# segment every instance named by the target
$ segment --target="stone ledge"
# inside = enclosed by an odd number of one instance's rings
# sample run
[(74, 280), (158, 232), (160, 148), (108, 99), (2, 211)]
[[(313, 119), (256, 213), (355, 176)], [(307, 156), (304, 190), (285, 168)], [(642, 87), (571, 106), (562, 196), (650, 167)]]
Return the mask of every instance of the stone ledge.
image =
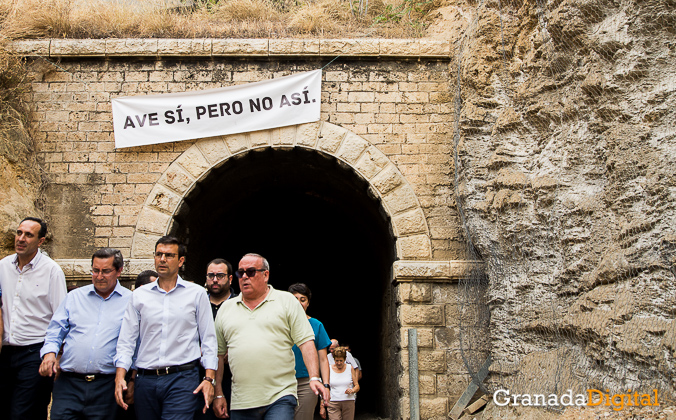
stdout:
[(9, 49), (17, 53), (27, 55), (37, 55), (56, 58), (65, 57), (202, 57), (282, 57), (286, 56), (329, 57), (340, 55), (344, 57), (423, 58), (441, 58), (450, 59), (451, 47), (448, 41), (416, 39), (190, 39), (156, 39), (131, 38), (127, 39), (50, 39), (14, 41), (8, 44)]
[[(87, 279), (91, 280), (91, 259), (55, 259), (54, 261), (62, 268), (67, 280), (82, 280)], [(154, 269), (154, 261), (151, 257), (147, 259), (125, 259), (124, 262), (123, 277), (135, 276), (142, 271), (149, 269)]]
[[(422, 261), (400, 260), (393, 263), (394, 280), (398, 282), (446, 282), (461, 279), (464, 273), (469, 273), (472, 268), (482, 268), (483, 264), (478, 261)], [(87, 259), (54, 259), (62, 268), (67, 278), (90, 278), (91, 260)], [(131, 275), (135, 276), (140, 272), (147, 269), (153, 269), (155, 261), (151, 258), (133, 258), (125, 260), (123, 275), (127, 276)]]
[(400, 260), (393, 263), (393, 277), (395, 282), (409, 282), (413, 281), (420, 282), (442, 282), (457, 281), (462, 278), (466, 278), (471, 274), (472, 270), (479, 270), (483, 273), (483, 263), (480, 261), (462, 260), (446, 261), (422, 261)]

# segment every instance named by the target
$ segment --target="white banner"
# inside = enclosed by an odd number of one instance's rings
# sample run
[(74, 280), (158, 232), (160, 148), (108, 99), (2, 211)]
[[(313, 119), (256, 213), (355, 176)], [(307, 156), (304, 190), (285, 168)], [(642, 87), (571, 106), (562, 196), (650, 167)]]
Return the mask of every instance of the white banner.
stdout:
[(115, 147), (120, 148), (162, 143), (253, 131), (318, 121), (320, 117), (321, 93), (321, 69), (250, 84), (192, 92), (117, 98), (112, 100)]

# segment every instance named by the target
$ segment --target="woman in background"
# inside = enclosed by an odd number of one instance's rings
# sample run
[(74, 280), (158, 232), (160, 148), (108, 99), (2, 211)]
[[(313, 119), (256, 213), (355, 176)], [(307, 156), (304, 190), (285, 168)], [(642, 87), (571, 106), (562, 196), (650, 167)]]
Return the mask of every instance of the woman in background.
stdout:
[[(298, 398), (298, 405), (296, 406), (294, 420), (313, 420), (315, 409), (317, 402), (317, 397), (309, 386), (310, 379), (300, 351), (296, 344), (292, 348), (295, 356), (295, 360)], [(321, 379), (324, 386), (328, 388), (329, 372), (329, 367), (327, 353), (331, 343), (322, 323), (314, 318), (307, 316), (311, 326), (315, 335), (314, 341), (318, 355)], [(288, 291), (296, 297), (306, 313), (312, 296), (310, 289), (304, 283), (295, 283), (288, 288)]]
[[(330, 366), (330, 387), (331, 395), (328, 407), (328, 414), (329, 420), (354, 420), (356, 394), (360, 389), (357, 374), (350, 364), (345, 363), (346, 355), (346, 351), (344, 347), (339, 347), (334, 350), (333, 357), (335, 363)], [(320, 407), (320, 412), (322, 418), (326, 418), (324, 412)]]

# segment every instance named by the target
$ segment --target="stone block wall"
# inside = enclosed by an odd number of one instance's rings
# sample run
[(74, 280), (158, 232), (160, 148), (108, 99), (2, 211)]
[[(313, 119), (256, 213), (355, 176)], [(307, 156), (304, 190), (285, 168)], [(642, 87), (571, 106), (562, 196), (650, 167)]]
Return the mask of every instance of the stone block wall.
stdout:
[(402, 394), (400, 402), (400, 414), (403, 419), (410, 419), (409, 392), (408, 339), (408, 330), (414, 327), (417, 331), (418, 343), (418, 366), (420, 413), (421, 419), (446, 419), (453, 405), (465, 390), (470, 380), (460, 355), (459, 330), (457, 311), (458, 300), (457, 293), (457, 282), (451, 281), (430, 283), (417, 280), (399, 282), (397, 289), (398, 316), (401, 322), (401, 371), (399, 383)]
[[(163, 57), (149, 45), (146, 53), (133, 47), (138, 43), (87, 41), (55, 42), (46, 45), (44, 40), (16, 44), (16, 49), (26, 52), (36, 51), (55, 64), (36, 58), (32, 67), (32, 90), (29, 94), (34, 132), (47, 181), (47, 213), (58, 221), (50, 251), (57, 258), (83, 258), (102, 245), (120, 248), (126, 257), (130, 256), (133, 233), (143, 204), (152, 188), (172, 162), (195, 142), (187, 141), (115, 150), (110, 99), (120, 96), (155, 94), (206, 89), (259, 81), (321, 67), (327, 60), (309, 53), (300, 57), (295, 53), (284, 54), (282, 48), (272, 53), (272, 44), (268, 45), (267, 57), (262, 57), (260, 42), (246, 43), (237, 52), (217, 53), (213, 45), (204, 53), (206, 47), (180, 44), (163, 46)], [(372, 143), (394, 163), (413, 188), (424, 212), (432, 244), (432, 254), (424, 258), (438, 260), (463, 259), (464, 247), (452, 192), (452, 169), (451, 150), (452, 112), (448, 87), (448, 58), (439, 58), (449, 50), (447, 45), (422, 54), (416, 61), (396, 58), (407, 55), (401, 42), (383, 43), (345, 44), (351, 50), (324, 70), (322, 89), (322, 120), (341, 126)], [(329, 53), (337, 47), (331, 43), (324, 48)]]
[[(54, 234), (48, 249), (51, 256), (65, 264), (71, 280), (86, 273), (89, 256), (97, 248), (107, 246), (121, 249), (126, 259), (132, 256), (132, 243), (139, 226), (168, 225), (167, 220), (150, 217), (156, 213), (142, 211), (154, 192), (185, 190), (205, 168), (186, 164), (197, 140), (115, 150), (110, 100), (116, 97), (200, 90), (260, 81), (321, 67), (340, 53), (344, 54), (323, 71), (321, 121), (352, 133), (382, 152), (411, 187), (413, 196), (422, 211), (431, 249), (406, 262), (395, 261), (392, 276), (395, 284), (397, 323), (400, 327), (399, 361), (393, 361), (399, 373), (400, 398), (396, 406), (403, 419), (409, 416), (407, 352), (407, 328), (418, 328), (421, 413), (423, 419), (445, 419), (452, 405), (469, 382), (459, 355), (456, 297), (457, 279), (464, 274), (465, 245), (453, 195), (452, 130), (453, 126), (449, 87), (449, 45), (386, 41), (314, 42), (289, 40), (285, 49), (275, 40), (237, 41), (227, 47), (216, 40), (162, 42), (157, 40), (55, 41), (30, 41), (14, 44), (17, 51), (43, 56), (32, 61), (31, 88), (27, 98), (32, 110), (32, 127), (46, 181), (46, 209)], [(220, 139), (232, 155), (246, 150), (238, 147), (243, 137), (236, 135)], [(421, 224), (419, 214), (399, 213), (394, 220), (401, 225)], [(145, 260), (130, 261), (129, 275), (144, 269)], [(177, 171), (167, 170), (173, 165), (185, 172), (184, 180)], [(252, 132), (246, 141), (254, 144), (258, 138)], [(173, 208), (177, 203), (164, 203)]]

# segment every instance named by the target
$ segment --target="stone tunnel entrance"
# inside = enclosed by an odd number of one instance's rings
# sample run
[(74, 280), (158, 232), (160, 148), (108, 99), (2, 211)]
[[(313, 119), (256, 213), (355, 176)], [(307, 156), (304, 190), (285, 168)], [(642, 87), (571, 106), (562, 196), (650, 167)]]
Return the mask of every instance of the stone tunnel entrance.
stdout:
[[(388, 416), (398, 411), (394, 406), (399, 400), (397, 349), (399, 342), (394, 291), (390, 281), (392, 265), (395, 258), (395, 243), (390, 223), (379, 201), (368, 193), (369, 184), (353, 171), (333, 157), (317, 151), (299, 148), (285, 149), (265, 148), (234, 156), (212, 171), (185, 199), (175, 218), (173, 233), (187, 241), (190, 259), (186, 263), (184, 277), (203, 284), (206, 264), (213, 258), (224, 257), (236, 266), (242, 255), (248, 252), (259, 253), (267, 258), (271, 266), (270, 285), (285, 291), (290, 284), (301, 281), (309, 285), (313, 294), (308, 314), (323, 322), (330, 337), (351, 345), (354, 354), (363, 365), (364, 375), (357, 403), (357, 412)], [(238, 291), (237, 280), (233, 279), (234, 286)]]

